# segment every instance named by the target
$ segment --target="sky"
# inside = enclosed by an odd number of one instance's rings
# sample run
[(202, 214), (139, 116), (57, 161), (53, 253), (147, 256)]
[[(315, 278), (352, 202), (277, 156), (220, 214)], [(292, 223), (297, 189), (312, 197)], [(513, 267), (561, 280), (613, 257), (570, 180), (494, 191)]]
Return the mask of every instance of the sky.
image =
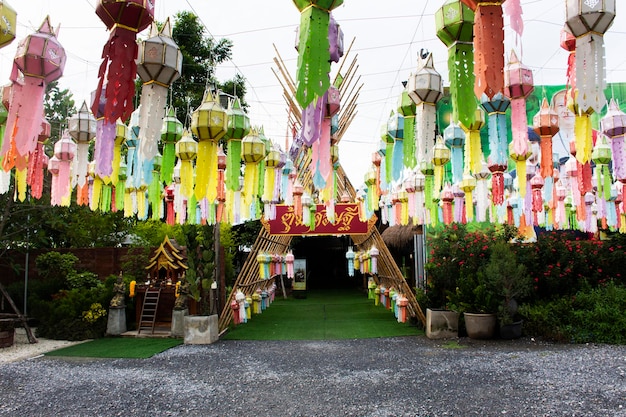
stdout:
[[(422, 48), (432, 52), (436, 69), (443, 76), (444, 86), (449, 84), (446, 65), (448, 52), (435, 33), (434, 14), (445, 0), (390, 0), (382, 2), (371, 0), (346, 0), (332, 13), (343, 31), (346, 48), (352, 43), (349, 59), (357, 58), (359, 84), (363, 84), (357, 105), (356, 117), (340, 142), (340, 162), (354, 186), (359, 186), (371, 164), (371, 155), (378, 147), (381, 128), (396, 107), (403, 81), (416, 69), (418, 53)], [(246, 99), (250, 106), (249, 113), (252, 125), (263, 126), (266, 135), (284, 148), (288, 136), (287, 109), (280, 84), (273, 71), (278, 72), (273, 59), (279, 55), (292, 75), (296, 72), (297, 52), (294, 47), (300, 15), (292, 1), (284, 0), (259, 1), (255, 0), (155, 0), (155, 19), (161, 21), (171, 18), (179, 11), (188, 10), (198, 15), (209, 37), (230, 39), (234, 43), (232, 60), (217, 67), (217, 75), (220, 80), (232, 78), (237, 72), (246, 78), (248, 89)], [(8, 83), (17, 42), (36, 30), (48, 15), (54, 28), (60, 25), (58, 38), (68, 55), (63, 77), (59, 81), (61, 87), (70, 89), (78, 107), (89, 98), (97, 83), (97, 71), (101, 61), (102, 48), (108, 37), (108, 31), (95, 13), (96, 0), (7, 0), (17, 12), (17, 40), (0, 50), (0, 86)], [(505, 16), (505, 57), (514, 49), (525, 65), (533, 69), (535, 85), (565, 84), (567, 52), (559, 46), (560, 32), (565, 20), (565, 0), (522, 0), (524, 31), (522, 39), (516, 39)], [(607, 82), (626, 82), (626, 57), (623, 46), (626, 42), (626, 9), (622, 12), (618, 1), (617, 15), (613, 24), (605, 36)], [(148, 37), (146, 31), (139, 34), (140, 39)], [(331, 76), (338, 66), (333, 64)]]

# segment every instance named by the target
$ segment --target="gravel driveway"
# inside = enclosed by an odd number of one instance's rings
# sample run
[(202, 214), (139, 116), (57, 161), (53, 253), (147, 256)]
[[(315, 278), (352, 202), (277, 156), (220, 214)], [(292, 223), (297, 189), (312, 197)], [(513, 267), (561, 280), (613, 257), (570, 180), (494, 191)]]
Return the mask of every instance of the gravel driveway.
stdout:
[(0, 365), (0, 415), (15, 416), (359, 416), (626, 416), (626, 346), (560, 345), (537, 343), (531, 340), (480, 342), (461, 338), (462, 349), (445, 348), (446, 343), (417, 336), (393, 338), (332, 341), (222, 341), (206, 346), (182, 345), (145, 360), (100, 360), (39, 358)]

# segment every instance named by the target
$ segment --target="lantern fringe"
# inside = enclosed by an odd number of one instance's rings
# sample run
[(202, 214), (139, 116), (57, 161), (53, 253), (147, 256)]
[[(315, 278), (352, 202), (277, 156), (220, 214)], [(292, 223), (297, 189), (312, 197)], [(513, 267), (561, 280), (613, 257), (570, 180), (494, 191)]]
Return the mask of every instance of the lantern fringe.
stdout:
[(168, 92), (168, 88), (155, 82), (143, 84), (140, 102), (139, 131), (139, 142), (138, 155), (140, 160), (148, 161), (153, 159), (159, 153), (158, 146), (158, 142), (160, 137), (166, 110), (165, 110)]
[(166, 142), (163, 147), (163, 152), (161, 169), (160, 174), (160, 181), (168, 186), (172, 183), (174, 167), (176, 162), (175, 149), (175, 143), (171, 142)]
[(504, 73), (502, 70), (504, 67), (504, 46), (503, 15), (501, 3), (487, 3), (485, 4), (479, 3), (475, 11), (474, 22), (474, 67), (475, 79), (474, 90), (476, 97), (480, 99), (484, 94), (491, 99), (496, 94), (503, 91), (504, 83)]
[(400, 179), (404, 166), (404, 144), (405, 140), (401, 138), (395, 138), (392, 154), (392, 177), (393, 181), (397, 181)]
[(575, 132), (576, 159), (582, 164), (587, 163), (591, 158), (592, 149), (593, 145), (592, 140), (592, 125), (590, 114), (585, 113), (575, 115), (575, 127), (574, 134)]
[(403, 164), (407, 167), (411, 169), (415, 168), (417, 164), (415, 153), (415, 115), (406, 115), (403, 119), (404, 126), (403, 155), (404, 157)]
[(578, 90), (577, 99), (577, 103), (582, 112), (587, 112), (592, 108), (596, 113), (600, 113), (606, 104), (606, 98), (604, 92), (606, 87), (605, 72), (605, 63), (604, 42), (602, 34), (591, 32), (576, 39), (576, 85)]
[(113, 164), (115, 143), (116, 131), (116, 123), (107, 122), (103, 119), (98, 119), (96, 125), (97, 129), (94, 149), (95, 171), (96, 174), (102, 177), (106, 177), (111, 175), (113, 171)]
[(453, 111), (453, 120), (465, 126), (471, 126), (475, 120), (476, 101), (473, 97), (473, 91), (475, 79), (474, 74), (474, 59), (473, 44), (468, 44), (454, 43), (448, 50), (448, 65), (450, 81), (450, 88)]
[(230, 139), (227, 143), (226, 187), (228, 190), (235, 191), (240, 188), (239, 178), (241, 174), (241, 152), (242, 140)]

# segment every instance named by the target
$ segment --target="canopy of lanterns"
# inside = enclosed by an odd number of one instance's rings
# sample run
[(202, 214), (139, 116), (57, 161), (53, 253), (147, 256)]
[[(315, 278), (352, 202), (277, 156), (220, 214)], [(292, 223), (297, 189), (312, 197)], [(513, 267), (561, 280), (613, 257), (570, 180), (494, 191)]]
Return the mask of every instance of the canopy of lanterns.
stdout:
[[(379, 209), (383, 221), (392, 225), (423, 224), (481, 221), (514, 224), (524, 231), (538, 225), (549, 229), (576, 229), (589, 232), (597, 232), (599, 224), (604, 229), (626, 231), (626, 206), (622, 204), (626, 180), (624, 140), (626, 117), (613, 98), (606, 102), (603, 35), (610, 27), (615, 17), (615, 0), (565, 0), (566, 21), (562, 31), (561, 46), (570, 52), (565, 93), (550, 105), (545, 95), (540, 109), (535, 115), (527, 115), (526, 99), (534, 88), (532, 71), (522, 64), (520, 52), (504, 53), (503, 17), (507, 14), (521, 50), (522, 19), (520, 0), (447, 0), (435, 14), (438, 38), (448, 47), (448, 65), (452, 111), (450, 124), (440, 133), (436, 128), (436, 106), (443, 93), (441, 77), (433, 66), (432, 55), (424, 51), (420, 55), (416, 72), (410, 74), (396, 108), (382, 129), (380, 149), (372, 155), (372, 165), (365, 177), (366, 188), (358, 191), (369, 214)], [(560, 127), (557, 107), (561, 107), (574, 122)], [(569, 142), (564, 157), (556, 151), (555, 137)], [(488, 132), (488, 143), (481, 142), (481, 129)]]
[[(169, 20), (159, 30), (154, 21), (154, 2), (147, 0), (99, 0), (95, 11), (110, 32), (91, 103), (84, 103), (54, 147), (54, 155), (48, 158), (42, 147), (51, 130), (43, 115), (44, 85), (61, 77), (66, 56), (47, 17), (37, 31), (19, 42), (9, 86), (3, 87), (0, 109), (1, 145), (0, 192), (7, 192), (13, 179), (18, 199), (42, 197), (45, 171), (51, 174), (51, 204), (68, 206), (72, 201), (103, 212), (116, 211), (143, 219), (162, 219), (170, 223), (238, 223), (263, 216), (272, 220), (277, 204), (293, 205), (305, 224), (311, 221), (310, 208), (323, 203), (332, 222), (337, 189), (338, 151), (333, 135), (337, 130), (341, 85), (330, 85), (330, 66), (343, 56), (343, 33), (331, 14), (344, 0), (293, 0), (302, 14), (296, 48), (299, 52), (295, 98), (302, 109), (302, 125), (288, 154), (264, 135), (263, 127), (253, 127), (238, 100), (207, 88), (202, 104), (192, 112), (190, 126), (184, 126), (167, 105), (168, 88), (181, 76), (182, 54), (172, 38)], [(481, 221), (596, 231), (599, 223), (607, 229), (626, 231), (626, 208), (622, 202), (626, 171), (625, 132), (626, 116), (612, 99), (606, 104), (603, 36), (615, 18), (615, 0), (565, 0), (566, 18), (561, 45), (570, 52), (563, 104), (575, 118), (568, 158), (554, 159), (553, 137), (563, 131), (555, 108), (546, 99), (528, 127), (525, 99), (533, 90), (533, 72), (523, 65), (521, 51), (504, 54), (503, 14), (507, 13), (520, 45), (523, 27), (520, 0), (446, 0), (436, 14), (437, 35), (448, 48), (448, 66), (453, 114), (450, 125), (442, 132), (437, 131), (437, 104), (443, 94), (442, 80), (428, 51), (420, 53), (417, 69), (410, 76), (382, 132), (380, 149), (372, 156), (372, 166), (358, 195), (362, 218), (369, 218), (379, 209), (383, 221), (392, 224), (427, 224)], [(15, 13), (3, 0), (0, 4), (0, 46), (10, 43), (15, 35)], [(133, 108), (136, 75), (143, 81), (139, 107)], [(299, 182), (301, 170), (310, 170), (311, 185)], [(136, 34), (150, 27), (148, 39), (137, 41)], [(488, 144), (481, 143), (481, 130), (488, 131)], [(594, 124), (593, 114), (602, 114), (599, 124)], [(89, 148), (93, 142), (93, 158), (89, 160)]]

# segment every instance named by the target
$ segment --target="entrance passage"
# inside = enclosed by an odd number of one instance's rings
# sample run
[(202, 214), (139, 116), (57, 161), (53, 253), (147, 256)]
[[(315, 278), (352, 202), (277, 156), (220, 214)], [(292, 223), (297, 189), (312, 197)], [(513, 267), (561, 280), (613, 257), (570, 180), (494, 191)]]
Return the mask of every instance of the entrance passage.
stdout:
[(277, 291), (275, 301), (260, 314), (254, 314), (248, 322), (231, 328), (221, 339), (229, 340), (327, 340), (406, 336), (412, 336), (423, 333), (418, 328), (407, 323), (399, 323), (391, 310), (385, 308), (381, 305), (376, 306), (374, 300), (368, 299), (366, 294), (355, 288), (347, 289), (324, 289), (308, 290), (306, 298), (293, 298), (283, 299)]
[(307, 289), (328, 289), (365, 287), (363, 281), (360, 277), (348, 277), (347, 262), (345, 255), (350, 242), (350, 238), (346, 236), (311, 236), (313, 237), (295, 238), (292, 240), (293, 252), (296, 259), (305, 259), (307, 272)]

